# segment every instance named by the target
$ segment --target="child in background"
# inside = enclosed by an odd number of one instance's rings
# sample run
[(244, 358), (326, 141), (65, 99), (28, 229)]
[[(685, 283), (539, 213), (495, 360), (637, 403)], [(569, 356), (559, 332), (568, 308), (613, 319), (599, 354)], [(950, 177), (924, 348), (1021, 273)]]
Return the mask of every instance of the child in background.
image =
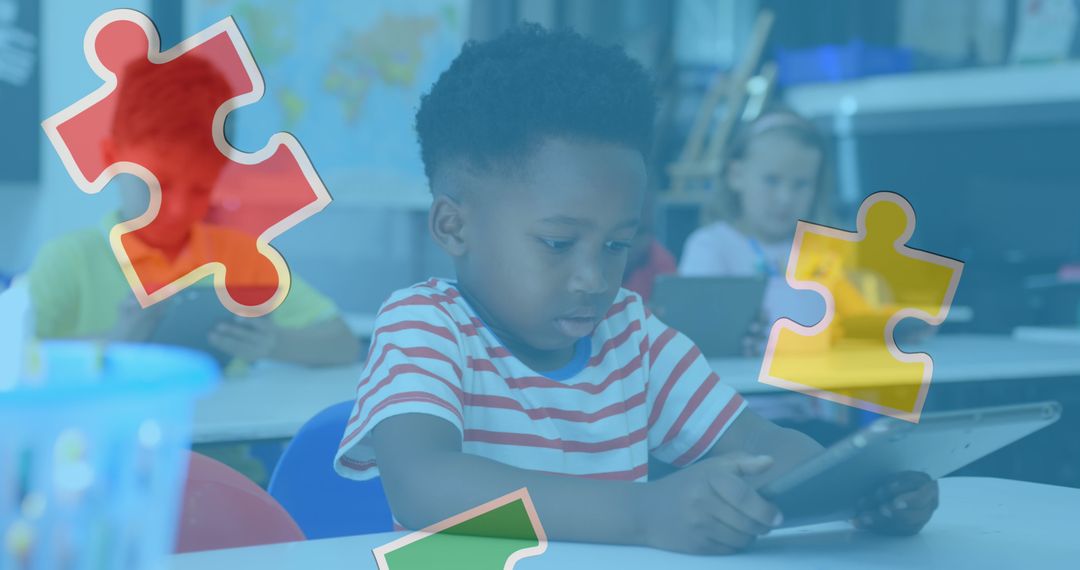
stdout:
[[(784, 278), (797, 220), (811, 218), (820, 223), (828, 213), (827, 195), (823, 188), (825, 141), (812, 123), (789, 111), (765, 112), (743, 128), (735, 138), (725, 167), (712, 214), (720, 219), (693, 232), (686, 241), (678, 271), (683, 276), (762, 276), (767, 278), (761, 318), (752, 328), (744, 345), (749, 355), (761, 355), (770, 325), (782, 316), (806, 325), (817, 323), (824, 311), (824, 303), (816, 292), (792, 289)], [(841, 435), (837, 426), (820, 419), (828, 403), (799, 393), (750, 398), (750, 406), (770, 419), (799, 427), (826, 442)]]
[[(161, 163), (153, 174), (169, 192), (168, 204), (160, 206), (153, 229), (147, 228), (125, 243), (128, 258), (138, 259), (166, 284), (203, 264), (209, 251), (220, 255), (246, 246), (246, 236), (213, 220), (216, 191), (227, 167), (226, 156), (206, 144), (210, 134), (192, 117), (211, 116), (231, 90), (213, 63), (189, 54), (171, 63), (167, 70), (144, 59), (131, 64), (118, 88), (119, 109), (102, 152), (106, 163), (113, 163), (115, 157), (138, 157), (148, 164)], [(109, 242), (109, 232), (119, 221), (136, 219), (148, 209), (149, 193), (144, 183), (129, 176), (119, 178), (120, 207), (94, 227), (78, 230), (50, 241), (38, 252), (28, 276), (38, 339), (89, 339), (141, 343), (152, 339), (174, 299), (167, 299), (145, 308), (138, 303)], [(223, 321), (207, 332), (207, 343), (226, 356), (225, 375), (241, 375), (250, 363), (267, 360), (314, 366), (347, 365), (360, 360), (359, 342), (345, 324), (334, 303), (293, 272), (289, 291), (283, 302), (267, 317)], [(260, 442), (253, 451), (247, 444), (207, 444), (195, 450), (227, 464), (264, 486), (274, 463), (257, 456), (280, 454), (280, 442)], [(227, 268), (231, 278), (246, 285), (260, 286), (277, 281), (261, 266), (232, 265)], [(206, 277), (190, 287), (213, 287), (212, 278)], [(304, 381), (303, 372), (295, 380)]]
[(816, 320), (815, 309), (823, 310), (822, 303), (813, 304), (815, 293), (789, 289), (784, 278), (796, 222), (801, 219), (813, 218), (820, 223), (828, 213), (827, 195), (822, 189), (825, 141), (810, 122), (787, 111), (766, 112), (745, 127), (735, 138), (723, 174), (723, 185), (719, 188), (712, 214), (720, 220), (693, 231), (686, 242), (679, 265), (679, 274), (687, 276), (766, 276), (770, 281), (764, 304), (765, 317), (770, 323), (780, 316), (787, 316), (801, 322), (807, 319)]
[[(206, 145), (209, 135), (199, 130), (194, 117), (211, 116), (230, 91), (225, 78), (213, 63), (191, 55), (170, 66), (167, 76), (158, 66), (141, 60), (131, 63), (117, 92), (120, 109), (111, 126), (110, 137), (101, 150), (106, 164), (116, 162), (116, 157), (143, 157), (143, 164), (155, 164), (162, 155), (171, 158), (153, 174), (169, 189), (169, 200), (159, 210), (154, 222), (126, 242), (127, 256), (141, 261), (150, 274), (166, 284), (202, 265), (210, 252), (221, 255), (246, 245), (246, 235), (210, 220), (228, 159), (216, 149)], [(46, 243), (38, 254), (28, 275), (35, 309), (36, 334), (41, 338), (75, 338), (143, 342), (150, 338), (171, 301), (167, 299), (145, 308), (139, 305), (109, 243), (109, 232), (119, 221), (136, 219), (148, 209), (149, 193), (144, 184), (126, 176), (117, 181), (120, 188), (120, 209), (103, 220), (100, 227), (79, 230)], [(287, 297), (268, 317), (221, 323), (207, 335), (209, 343), (239, 364), (265, 359), (312, 365), (344, 365), (359, 359), (359, 344), (341, 318), (334, 303), (294, 274)], [(255, 286), (276, 281), (276, 274), (268, 276), (263, 266), (229, 266), (230, 279)], [(203, 278), (195, 287), (212, 287), (211, 277)], [(167, 89), (181, 82), (183, 89)]]
[[(416, 118), (422, 156), (433, 194), (428, 230), (454, 262), (456, 279), (433, 279), (393, 293), (378, 313), (370, 356), (358, 384), (355, 403), (334, 464), (339, 474), (360, 480), (380, 476), (396, 520), (418, 529), (525, 486), (550, 539), (645, 545), (686, 552), (729, 553), (744, 548), (783, 520), (777, 509), (754, 491), (755, 485), (795, 467), (822, 450), (802, 433), (777, 426), (745, 408), (741, 397), (721, 381), (691, 341), (649, 313), (638, 295), (620, 288), (631, 243), (640, 223), (655, 103), (647, 73), (618, 48), (598, 46), (573, 33), (525, 25), (486, 43), (469, 43), (423, 99)], [(924, 475), (882, 486), (855, 519), (860, 526), (891, 533), (914, 533), (925, 524), (937, 503), (937, 486)], [(650, 456), (681, 469), (662, 479), (648, 481)]]

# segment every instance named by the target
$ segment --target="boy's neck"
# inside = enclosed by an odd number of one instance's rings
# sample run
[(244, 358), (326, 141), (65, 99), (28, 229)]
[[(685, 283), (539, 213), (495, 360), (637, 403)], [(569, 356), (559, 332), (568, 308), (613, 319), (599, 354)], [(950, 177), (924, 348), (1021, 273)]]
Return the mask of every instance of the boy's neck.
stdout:
[(510, 352), (532, 370), (542, 373), (558, 370), (568, 365), (573, 360), (575, 352), (575, 346), (551, 351), (540, 351), (520, 343), (512, 344), (509, 340), (500, 339)]
[(498, 320), (489, 313), (484, 305), (472, 295), (468, 286), (459, 279), (454, 283), (461, 295), (484, 324), (513, 355), (534, 371), (541, 372), (556, 370), (570, 363), (576, 353), (574, 344), (564, 349), (550, 350), (543, 350), (537, 349), (518, 339), (517, 336), (502, 328)]

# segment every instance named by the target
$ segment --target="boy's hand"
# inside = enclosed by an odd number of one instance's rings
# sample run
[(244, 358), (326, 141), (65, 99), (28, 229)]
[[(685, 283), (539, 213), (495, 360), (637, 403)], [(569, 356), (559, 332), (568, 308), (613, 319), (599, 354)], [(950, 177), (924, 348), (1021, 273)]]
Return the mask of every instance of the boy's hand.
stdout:
[(266, 318), (257, 318), (231, 322), (220, 322), (209, 334), (209, 341), (212, 346), (235, 358), (239, 358), (248, 362), (254, 362), (271, 356), (277, 346), (278, 332), (277, 326), (270, 320)]
[(922, 473), (908, 471), (899, 473), (890, 478), (860, 501), (854, 521), (856, 527), (887, 535), (900, 536), (915, 535), (928, 522), (939, 501), (937, 482)]
[(161, 301), (147, 307), (143, 308), (135, 297), (131, 296), (123, 300), (119, 305), (116, 323), (112, 330), (107, 334), (107, 340), (117, 342), (130, 342), (139, 343), (148, 341), (157, 328), (166, 311), (169, 301)]
[(781, 523), (782, 518), (776, 507), (763, 499), (741, 477), (759, 473), (769, 468), (773, 461), (771, 457), (736, 453), (703, 460), (663, 479), (646, 484), (638, 515), (643, 525), (643, 543), (656, 548), (699, 554), (729, 554), (748, 547), (755, 539)]

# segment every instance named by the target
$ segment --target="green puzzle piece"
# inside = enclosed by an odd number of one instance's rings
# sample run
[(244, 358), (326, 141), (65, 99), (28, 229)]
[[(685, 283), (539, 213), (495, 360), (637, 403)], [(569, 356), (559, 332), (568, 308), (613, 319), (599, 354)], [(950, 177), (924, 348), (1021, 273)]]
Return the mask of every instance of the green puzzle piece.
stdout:
[[(511, 556), (525, 550), (532, 550), (518, 557), (539, 554), (546, 543), (542, 530), (534, 525), (524, 498), (518, 497), (433, 533), (420, 531), (374, 551), (381, 570), (427, 570), (436, 569), (503, 570)], [(513, 494), (478, 508), (483, 509), (513, 496)]]

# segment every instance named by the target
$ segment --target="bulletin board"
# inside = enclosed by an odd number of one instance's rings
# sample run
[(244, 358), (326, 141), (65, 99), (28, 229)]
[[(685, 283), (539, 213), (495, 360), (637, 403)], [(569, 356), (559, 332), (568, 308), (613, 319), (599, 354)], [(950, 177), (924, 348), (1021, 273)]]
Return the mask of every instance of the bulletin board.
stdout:
[(39, 142), (43, 134), (40, 127), (40, 4), (38, 0), (0, 0), (0, 127), (4, 131), (0, 140), (0, 184), (37, 182), (39, 175)]

